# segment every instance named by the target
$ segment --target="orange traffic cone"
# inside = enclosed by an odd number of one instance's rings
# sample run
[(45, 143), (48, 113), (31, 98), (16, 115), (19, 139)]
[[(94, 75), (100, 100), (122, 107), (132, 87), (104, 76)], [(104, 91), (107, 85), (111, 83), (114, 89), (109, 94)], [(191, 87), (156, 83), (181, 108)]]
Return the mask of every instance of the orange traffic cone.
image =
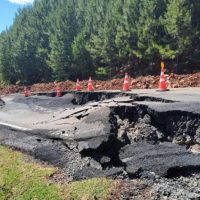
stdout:
[(29, 97), (30, 94), (29, 91), (28, 87), (25, 86), (24, 89), (24, 97)]
[(166, 82), (164, 72), (164, 62), (161, 62), (161, 72), (159, 84), (159, 90), (162, 91), (168, 91)]
[(123, 91), (129, 91), (129, 80), (128, 73), (125, 73), (125, 75), (123, 87)]
[(61, 97), (61, 89), (59, 85), (57, 86), (56, 87), (56, 97)]
[(79, 79), (77, 79), (76, 86), (76, 91), (81, 91), (81, 87)]
[(90, 76), (88, 82), (88, 86), (87, 90), (89, 91), (93, 91), (94, 89), (92, 84), (92, 80)]

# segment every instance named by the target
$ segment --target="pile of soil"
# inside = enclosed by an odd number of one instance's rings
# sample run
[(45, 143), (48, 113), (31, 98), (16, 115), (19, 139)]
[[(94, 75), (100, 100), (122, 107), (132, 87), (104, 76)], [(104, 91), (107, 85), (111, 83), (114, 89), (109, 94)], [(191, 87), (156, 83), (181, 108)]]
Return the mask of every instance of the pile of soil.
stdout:
[[(187, 87), (200, 87), (200, 72), (194, 74), (180, 75), (174, 74), (166, 75), (166, 77), (168, 76), (170, 81), (169, 81), (172, 88)], [(41, 83), (35, 84), (30, 87), (31, 88), (31, 92), (47, 92), (54, 91), (56, 90), (56, 86), (60, 86), (60, 87), (62, 91), (75, 90), (75, 87), (76, 83), (68, 80), (64, 82), (54, 83), (55, 82), (46, 83)], [(152, 76), (148, 75), (150, 76), (142, 76), (135, 78), (130, 78), (129, 83), (130, 81), (130, 89), (154, 89), (158, 88), (160, 76)], [(123, 83), (124, 79), (120, 79), (118, 78), (119, 79), (107, 80), (108, 81), (93, 80), (93, 83), (94, 89), (99, 90), (121, 90), (123, 86)], [(4, 88), (0, 88), (0, 95), (3, 95), (13, 93), (21, 93), (23, 90), (23, 86), (18, 86), (12, 85)], [(88, 88), (87, 87), (88, 82), (89, 81), (85, 80), (81, 82), (81, 86), (83, 90)]]
[[(200, 87), (200, 71), (199, 73), (183, 75), (179, 75), (173, 74), (168, 75), (169, 79), (171, 83), (171, 87), (175, 88), (184, 87)], [(142, 76), (135, 78), (130, 78), (129, 81), (130, 85), (130, 89), (154, 89), (158, 88), (160, 76), (152, 76), (148, 75), (150, 76)], [(43, 84), (36, 84), (31, 87), (31, 91), (34, 92), (38, 92), (55, 91), (56, 85), (59, 85), (62, 91), (73, 90), (75, 90), (75, 87), (76, 83), (68, 80), (68, 81), (64, 82), (60, 82), (56, 84), (52, 83)], [(118, 79), (109, 80), (107, 81), (93, 80), (93, 85), (96, 90), (121, 90), (123, 86), (124, 79)], [(82, 89), (87, 89), (88, 80), (82, 80), (81, 83)]]
[(0, 95), (4, 95), (14, 93), (22, 93), (24, 87), (22, 86), (12, 85), (8, 85), (10, 86), (3, 87), (1, 88), (0, 86)]

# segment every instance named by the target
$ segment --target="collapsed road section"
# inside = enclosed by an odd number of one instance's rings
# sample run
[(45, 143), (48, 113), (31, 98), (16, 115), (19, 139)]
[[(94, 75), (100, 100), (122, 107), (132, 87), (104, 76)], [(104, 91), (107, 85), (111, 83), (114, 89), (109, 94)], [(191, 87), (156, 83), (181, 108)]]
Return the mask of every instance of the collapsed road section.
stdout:
[[(192, 199), (200, 197), (200, 128), (199, 93), (192, 91), (183, 91), (177, 90), (174, 96), (173, 92), (161, 93), (157, 93), (153, 91), (146, 93), (143, 91), (137, 93), (118, 93), (114, 95), (107, 95), (103, 94), (103, 98), (97, 95), (95, 100), (95, 93), (88, 93), (83, 97), (84, 93), (68, 94), (60, 98), (54, 97), (37, 96), (25, 98), (19, 95), (13, 95), (2, 98), (5, 103), (0, 109), (0, 143), (28, 153), (39, 159), (50, 163), (63, 169), (68, 176), (75, 180), (99, 176), (104, 176), (125, 179), (144, 178), (147, 184), (151, 186), (153, 191), (162, 196), (167, 196), (173, 199)], [(187, 97), (193, 94), (193, 98)]]

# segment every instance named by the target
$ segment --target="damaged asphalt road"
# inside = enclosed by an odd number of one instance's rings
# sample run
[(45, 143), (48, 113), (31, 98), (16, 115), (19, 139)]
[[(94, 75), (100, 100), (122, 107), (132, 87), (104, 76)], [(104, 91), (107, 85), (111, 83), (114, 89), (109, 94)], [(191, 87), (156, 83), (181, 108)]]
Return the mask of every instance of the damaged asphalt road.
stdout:
[[(26, 152), (38, 159), (48, 162), (63, 169), (68, 176), (77, 180), (90, 177), (103, 176), (120, 178), (124, 179), (141, 178), (147, 179), (147, 184), (151, 186), (155, 192), (162, 196), (168, 195), (169, 199), (191, 199), (200, 197), (200, 125), (200, 89), (195, 89), (179, 90), (163, 93), (150, 90), (138, 90), (137, 93), (133, 92), (122, 93), (118, 92), (113, 93), (105, 92), (98, 93), (95, 100), (95, 93), (84, 92), (67, 94), (61, 98), (42, 96), (33, 96), (26, 98), (20, 95), (12, 95), (4, 97), (0, 101), (0, 144), (9, 146)], [(176, 180), (169, 184), (177, 183), (183, 191), (181, 194), (174, 190), (168, 191), (170, 187), (165, 187), (167, 192), (162, 194), (161, 188), (165, 188), (163, 184), (172, 179)], [(191, 187), (191, 191), (187, 188), (186, 179), (182, 180), (181, 177), (190, 177), (188, 182), (196, 182)]]
[(1, 98), (0, 101), (0, 107), (4, 105), (5, 103)]

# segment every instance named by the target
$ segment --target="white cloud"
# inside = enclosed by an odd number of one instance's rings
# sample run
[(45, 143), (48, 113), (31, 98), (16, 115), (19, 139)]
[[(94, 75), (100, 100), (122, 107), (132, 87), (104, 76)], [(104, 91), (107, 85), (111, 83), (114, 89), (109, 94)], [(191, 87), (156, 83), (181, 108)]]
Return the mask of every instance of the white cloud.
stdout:
[(19, 4), (28, 4), (33, 3), (34, 0), (8, 0), (9, 2)]

